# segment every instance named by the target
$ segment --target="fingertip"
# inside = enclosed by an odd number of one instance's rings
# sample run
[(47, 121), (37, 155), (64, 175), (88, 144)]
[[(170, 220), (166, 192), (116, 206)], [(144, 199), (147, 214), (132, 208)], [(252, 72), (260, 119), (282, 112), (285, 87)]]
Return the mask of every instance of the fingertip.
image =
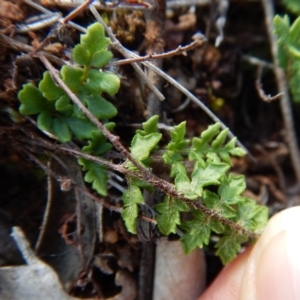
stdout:
[(237, 300), (239, 296), (242, 277), (247, 260), (251, 252), (251, 246), (246, 251), (241, 254), (234, 260), (225, 267), (220, 273), (213, 283), (207, 288), (202, 296), (197, 300)]
[(257, 299), (270, 299), (277, 300), (284, 299), (295, 300), (300, 299), (300, 287), (299, 283), (300, 273), (300, 259), (299, 255), (300, 251), (300, 244), (296, 238), (300, 232), (293, 231), (283, 231), (271, 239), (260, 255), (258, 262), (256, 281)]
[(262, 299), (300, 299), (300, 288), (297, 282), (300, 277), (300, 248), (299, 235), (298, 231), (300, 227), (300, 207), (298, 206), (283, 211), (273, 217), (269, 222), (265, 230), (260, 238), (257, 242), (247, 262), (245, 267), (242, 281), (241, 292), (239, 299), (255, 300)]
[(300, 276), (300, 242), (299, 238), (300, 218), (300, 205), (283, 211), (271, 218), (262, 235), (253, 248), (248, 249), (222, 270), (219, 276), (198, 300), (224, 300), (241, 300), (239, 299), (254, 300), (269, 299), (276, 300), (287, 299), (292, 300), (300, 299), (300, 286), (298, 283)]

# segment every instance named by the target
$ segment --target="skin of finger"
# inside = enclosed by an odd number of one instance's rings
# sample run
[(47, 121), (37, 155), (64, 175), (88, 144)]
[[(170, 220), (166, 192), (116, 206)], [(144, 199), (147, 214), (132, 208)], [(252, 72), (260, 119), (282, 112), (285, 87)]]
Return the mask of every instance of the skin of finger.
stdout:
[[(262, 293), (262, 286), (268, 287), (268, 286), (273, 288), (268, 291), (278, 292), (275, 290), (280, 288), (280, 283), (276, 284), (279, 278), (275, 277), (279, 270), (270, 270), (268, 275), (262, 265), (268, 257), (273, 257), (273, 264), (278, 264), (280, 259), (286, 250), (285, 242), (287, 232), (295, 232), (295, 229), (300, 229), (300, 206), (296, 206), (285, 210), (279, 213), (272, 218), (270, 220), (262, 235), (256, 244), (247, 261), (242, 278), (242, 282), (240, 292), (238, 299), (245, 300), (254, 300), (263, 299), (258, 293)], [(285, 269), (281, 269), (281, 280), (283, 279), (284, 273), (289, 271)], [(265, 271), (264, 275), (261, 274)], [(270, 293), (268, 298), (270, 299)]]
[(299, 283), (300, 273), (300, 257), (299, 255), (300, 251), (299, 230), (298, 228), (291, 231), (283, 231), (273, 238), (261, 254), (257, 270), (256, 280), (257, 300), (262, 300), (266, 299), (279, 300), (283, 299), (296, 300), (300, 300), (300, 287)]
[(216, 279), (206, 290), (201, 296), (198, 300), (238, 300), (239, 298), (240, 288), (245, 266), (252, 249), (249, 247), (246, 251), (241, 254), (233, 261), (223, 269)]

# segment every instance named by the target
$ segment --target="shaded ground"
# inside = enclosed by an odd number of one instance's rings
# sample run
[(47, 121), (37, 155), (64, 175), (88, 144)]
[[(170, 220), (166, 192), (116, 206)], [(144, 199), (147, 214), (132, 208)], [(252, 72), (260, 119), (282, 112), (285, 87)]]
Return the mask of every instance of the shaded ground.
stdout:
[[(124, 46), (143, 55), (155, 50), (157, 43), (151, 44), (151, 33), (162, 37), (165, 52), (190, 43), (194, 34), (198, 31), (205, 33), (209, 42), (203, 47), (192, 50), (185, 55), (175, 56), (156, 62), (161, 68), (205, 103), (231, 130), (250, 152), (252, 157), (234, 160), (234, 172), (247, 176), (247, 194), (261, 203), (269, 206), (271, 215), (280, 210), (300, 203), (298, 195), (298, 187), (289, 158), (289, 151), (285, 141), (286, 134), (278, 101), (267, 103), (260, 98), (255, 83), (258, 77), (258, 66), (250, 61), (249, 57), (255, 57), (268, 62), (272, 62), (263, 9), (259, 1), (231, 1), (227, 14), (220, 2), (211, 0), (212, 4), (193, 6), (183, 5), (178, 8), (167, 8), (165, 21), (160, 32), (151, 32), (149, 20), (156, 17), (142, 10), (130, 9), (130, 3), (126, 9), (115, 8), (105, 13), (113, 31)], [(42, 135), (29, 120), (15, 124), (10, 109), (18, 109), (17, 91), (28, 81), (38, 83), (45, 68), (37, 58), (31, 58), (24, 45), (36, 47), (46, 38), (54, 25), (23, 33), (15, 33), (15, 26), (20, 26), (31, 16), (40, 14), (37, 10), (19, 1), (8, 1), (0, 0), (1, 35), (12, 38), (8, 43), (1, 38), (0, 61), (0, 105), (1, 109), (0, 170), (1, 177), (0, 216), (0, 266), (17, 265), (23, 261), (13, 242), (8, 235), (12, 226), (19, 226), (25, 231), (26, 236), (41, 258), (52, 265), (58, 273), (66, 289), (73, 295), (88, 297), (97, 295), (105, 299), (119, 293), (122, 285), (129, 285), (136, 289), (134, 282), (141, 286), (151, 286), (151, 272), (154, 242), (148, 241), (146, 248), (151, 252), (145, 253), (145, 246), (140, 241), (141, 237), (128, 234), (118, 212), (104, 209), (99, 212), (102, 216), (102, 236), (98, 237), (95, 245), (94, 264), (88, 274), (83, 274), (78, 278), (80, 266), (74, 267), (79, 257), (75, 250), (73, 233), (76, 227), (76, 217), (70, 213), (76, 205), (74, 190), (63, 194), (54, 179), (49, 178), (21, 150), (23, 143), (35, 135)], [(212, 121), (199, 107), (167, 82), (162, 81), (157, 85), (167, 99), (151, 112), (147, 91), (141, 89), (141, 82), (131, 66), (125, 65), (112, 70), (122, 76), (122, 88), (115, 98), (110, 99), (118, 108), (115, 131), (125, 146), (129, 146), (134, 132), (133, 124), (139, 124), (156, 110), (160, 111), (161, 123), (170, 127), (186, 119), (189, 137), (199, 135)], [(67, 28), (65, 33), (61, 32), (50, 40), (51, 47), (46, 43), (46, 50), (59, 58), (67, 59), (68, 51), (79, 41), (79, 32)], [(205, 249), (207, 266), (207, 283), (211, 281), (220, 269), (220, 262), (213, 255), (213, 242)], [(70, 168), (66, 171), (55, 159), (49, 168), (61, 175), (80, 174), (80, 170), (75, 161), (55, 153)], [(272, 70), (265, 68), (262, 74), (261, 83), (266, 94), (276, 95), (277, 91), (276, 82)], [(121, 191), (113, 184), (105, 201), (115, 207), (120, 207)], [(46, 231), (41, 242), (40, 230), (48, 200), (54, 200)], [(75, 18), (75, 22), (84, 26), (94, 22), (89, 12), (85, 11)], [(223, 14), (226, 20), (223, 39), (219, 47), (215, 46), (215, 40), (223, 35), (216, 25)], [(45, 152), (37, 146), (35, 154), (46, 164), (50, 162)], [(60, 11), (65, 15), (71, 9), (50, 5), (49, 10)], [(123, 284), (115, 284), (120, 273), (125, 278)], [(139, 299), (150, 299), (151, 290), (146, 296), (139, 293)], [(276, 2), (277, 12), (283, 12), (284, 8)], [(300, 108), (295, 107), (294, 111), (296, 119)], [(140, 278), (144, 271), (150, 278)], [(121, 54), (115, 53), (115, 58), (121, 58)], [(13, 45), (12, 40), (22, 43)], [(121, 186), (125, 183), (115, 179)]]

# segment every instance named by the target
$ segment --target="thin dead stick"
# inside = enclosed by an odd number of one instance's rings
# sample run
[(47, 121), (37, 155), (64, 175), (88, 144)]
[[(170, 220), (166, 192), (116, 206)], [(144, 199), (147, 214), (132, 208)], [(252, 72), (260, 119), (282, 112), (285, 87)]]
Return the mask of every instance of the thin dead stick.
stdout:
[(67, 94), (70, 98), (78, 107), (91, 122), (96, 125), (96, 126), (121, 154), (122, 154), (130, 161), (143, 173), (149, 173), (147, 169), (142, 166), (126, 149), (119, 141), (119, 137), (115, 136), (87, 109), (79, 99), (69, 88), (63, 81), (58, 74), (58, 71), (55, 69), (44, 55), (38, 52), (37, 55), (44, 64), (54, 81), (58, 83), (58, 84)]
[[(143, 5), (130, 5), (122, 4), (122, 6), (118, 6), (113, 3), (114, 1), (110, 2), (106, 1), (105, 5), (101, 3), (104, 1), (95, 0), (93, 4), (94, 5), (96, 9), (103, 11), (109, 11), (114, 10), (117, 8), (126, 9), (147, 10), (151, 9), (151, 6)], [(174, 0), (170, 1), (167, 1), (167, 7), (170, 8), (176, 8), (189, 7), (193, 5), (200, 6), (202, 6), (207, 5), (211, 3), (211, 0)], [(75, 8), (82, 4), (85, 0), (56, 0), (54, 5), (64, 8)]]
[(88, 7), (88, 5), (94, 0), (85, 0), (83, 3), (78, 6), (67, 15), (62, 21), (64, 23), (66, 23), (73, 19), (80, 13)]
[[(56, 6), (63, 8), (70, 8), (68, 9), (76, 8), (84, 4), (85, 0), (56, 0), (55, 3)], [(94, 1), (94, 5), (95, 5), (97, 9), (106, 10), (111, 10), (110, 6), (106, 5), (102, 5), (101, 1)]]
[[(93, 3), (96, 8), (102, 11), (110, 11), (118, 9), (122, 9), (122, 10), (126, 9), (133, 10), (148, 10), (152, 8), (151, 4), (147, 2), (139, 0), (133, 1), (104, 1), (94, 0)], [(55, 0), (55, 5), (64, 8), (75, 8), (84, 3), (84, 0)]]
[(211, 0), (172, 0), (167, 2), (167, 7), (170, 8), (176, 8), (189, 7), (193, 5), (200, 6), (208, 5), (211, 4)]
[(275, 67), (274, 71), (277, 83), (278, 90), (283, 93), (280, 102), (281, 111), (283, 116), (286, 140), (288, 144), (290, 152), (291, 159), (294, 171), (299, 185), (300, 183), (300, 158), (296, 135), (294, 127), (292, 114), (290, 102), (285, 73), (284, 74), (284, 70), (279, 67), (277, 39), (273, 32), (274, 30), (273, 24), (273, 20), (275, 15), (274, 11), (273, 2), (268, 0), (262, 0), (262, 2), (265, 14), (265, 18), (273, 59)]
[(215, 44), (216, 47), (219, 47), (224, 38), (224, 29), (226, 21), (228, 8), (229, 6), (229, 0), (220, 0), (216, 2), (212, 2), (212, 5), (216, 5), (217, 7), (213, 9), (216, 9), (217, 10), (218, 16), (216, 20), (215, 21), (215, 25), (218, 31), (218, 36), (216, 37)]
[(45, 14), (42, 16), (41, 16), (31, 21), (33, 22), (27, 22), (24, 24), (17, 24), (16, 27), (16, 32), (19, 33), (25, 33), (33, 31), (42, 29), (46, 27), (49, 27), (57, 22), (62, 17), (61, 13), (53, 13), (49, 14)]
[(31, 0), (23, 0), (23, 2), (29, 5), (39, 11), (45, 13), (43, 14), (48, 14), (52, 12), (42, 6), (36, 3)]
[(242, 58), (242, 60), (251, 64), (267, 68), (272, 69), (276, 68), (275, 67), (275, 65), (271, 63), (266, 61), (253, 56), (247, 55), (243, 55)]
[(119, 66), (122, 65), (135, 62), (142, 62), (148, 60), (155, 59), (159, 59), (170, 58), (170, 57), (178, 55), (182, 55), (187, 56), (186, 52), (194, 49), (197, 47), (202, 45), (206, 40), (204, 40), (200, 39), (195, 36), (195, 40), (191, 43), (185, 46), (180, 46), (175, 49), (168, 52), (163, 53), (159, 54), (151, 54), (144, 56), (135, 58), (131, 58), (125, 59), (110, 63), (109, 65)]
[[(36, 3), (31, 0), (23, 0), (23, 2), (24, 2), (37, 10), (42, 12), (46, 14), (52, 14), (53, 12)], [(75, 29), (81, 32), (85, 33), (86, 31), (87, 30), (83, 27), (71, 21), (70, 21), (67, 23)], [(61, 20), (63, 20), (63, 17), (61, 17)], [(76, 6), (78, 6), (77, 4)]]
[(258, 78), (255, 82), (255, 86), (259, 96), (264, 102), (271, 102), (275, 100), (279, 100), (285, 94), (282, 92), (277, 94), (273, 96), (269, 95), (266, 94), (263, 89), (262, 86), (262, 85)]
[[(77, 15), (80, 11), (80, 9), (84, 9), (81, 7), (87, 7), (91, 0), (87, 0), (79, 7), (70, 13), (67, 17), (63, 18), (61, 14), (59, 13), (54, 13), (49, 10), (46, 9), (42, 6), (36, 3), (31, 0), (23, 0), (25, 3), (33, 7), (37, 10), (47, 15), (57, 15), (55, 19), (54, 20), (61, 26), (67, 22), (73, 28), (83, 33), (86, 33), (86, 28), (83, 27), (71, 21), (69, 21)], [(51, 34), (49, 34), (40, 45), (38, 48), (33, 51), (35, 53), (42, 50), (46, 44), (51, 38)], [(45, 26), (44, 22), (39, 25), (41, 26)], [(37, 22), (37, 24), (35, 24), (35, 27), (39, 27)], [(25, 26), (25, 30), (27, 28), (29, 26)], [(19, 26), (22, 27), (22, 25)]]
[(173, 113), (179, 112), (186, 108), (189, 104), (191, 100), (189, 99), (191, 98), (186, 98), (186, 100), (180, 105), (176, 108), (170, 111)]
[(152, 218), (142, 215), (138, 217), (146, 221), (155, 225), (157, 225), (157, 221), (154, 219), (150, 219)]
[(265, 93), (262, 87), (261, 81), (262, 71), (262, 67), (263, 66), (259, 65), (257, 71), (257, 78), (255, 82), (255, 86), (259, 96), (264, 102), (269, 102), (280, 99), (283, 95), (285, 93), (279, 93), (274, 96), (268, 95)]
[[(162, 101), (166, 99), (165, 98), (164, 96), (156, 87), (148, 78), (144, 72), (141, 68), (137, 63), (132, 63), (132, 66), (138, 74), (144, 81), (153, 92), (158, 98), (158, 99)], [(123, 53), (119, 52), (125, 56), (123, 57), (128, 57), (126, 53), (123, 50)], [(119, 48), (115, 45), (114, 47), (115, 47)]]
[[(72, 154), (77, 157), (81, 157), (95, 162), (112, 170), (117, 171), (123, 174), (124, 168), (122, 165), (118, 165), (114, 164), (109, 161), (97, 156), (97, 160), (93, 160), (93, 156), (91, 156), (83, 152), (62, 146), (57, 145), (47, 140), (41, 138), (33, 133), (32, 132), (28, 133), (27, 130), (22, 130), (21, 128), (22, 132), (28, 137), (25, 138), (21, 136), (18, 137), (18, 141), (23, 142), (21, 143), (29, 144), (31, 147), (34, 146), (40, 147), (46, 149), (55, 151), (57, 150), (61, 151), (70, 155)], [(78, 153), (82, 153), (79, 156), (78, 155)]]
[[(7, 47), (16, 51), (25, 52), (30, 53), (35, 51), (35, 49), (33, 47), (15, 40), (7, 36), (0, 32), (0, 44), (2, 44), (2, 49), (3, 45)], [(59, 66), (65, 64), (65, 61), (53, 55), (43, 51), (42, 53), (43, 53), (48, 60), (54, 63)]]
[[(40, 250), (41, 244), (44, 238), (46, 230), (46, 226), (47, 226), (51, 208), (52, 207), (53, 199), (53, 191), (52, 184), (53, 186), (53, 181), (50, 175), (48, 173), (47, 175), (47, 202), (43, 218), (42, 223), (40, 227), (40, 231), (39, 234), (38, 239), (35, 245), (35, 251), (37, 252)], [(50, 162), (48, 162), (48, 169), (50, 169)]]
[[(79, 250), (80, 256), (83, 263), (83, 266), (85, 266), (85, 270), (87, 273), (88, 269), (88, 262), (84, 254), (83, 245), (82, 240), (83, 242), (83, 234), (81, 224), (83, 218), (82, 215), (83, 215), (81, 207), (82, 207), (80, 201), (77, 200), (76, 203), (76, 217), (77, 215), (76, 222), (76, 233), (78, 241), (78, 245), (77, 246)], [(75, 199), (80, 199), (80, 195), (79, 191), (75, 189), (74, 194), (75, 192)]]
[[(160, 69), (158, 68), (150, 62), (142, 62), (142, 64), (151, 69), (165, 79), (179, 90), (200, 107), (213, 121), (221, 124), (221, 128), (224, 129), (228, 127), (208, 108), (195, 96), (183, 86), (175, 80), (170, 76)], [(121, 44), (116, 38), (112, 31), (110, 27), (107, 26), (100, 15), (92, 4), (89, 7), (95, 18), (98, 22), (102, 24), (111, 40), (113, 40), (112, 47), (126, 57), (138, 58), (139, 56), (125, 48)], [(237, 140), (237, 144), (247, 152), (250, 157), (253, 157), (249, 153), (245, 147), (241, 142)], [(235, 136), (229, 129), (228, 134), (229, 138), (234, 138)]]

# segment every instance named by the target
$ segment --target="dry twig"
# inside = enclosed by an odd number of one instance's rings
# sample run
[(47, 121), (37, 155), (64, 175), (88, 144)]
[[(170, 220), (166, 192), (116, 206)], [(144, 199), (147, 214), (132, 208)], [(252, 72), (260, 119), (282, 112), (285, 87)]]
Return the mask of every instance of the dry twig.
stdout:
[[(7, 36), (0, 32), (0, 44), (2, 44), (2, 48), (4, 46), (14, 50), (17, 51), (31, 53), (35, 51), (35, 50), (33, 47), (23, 43), (15, 40)], [(50, 54), (46, 52), (41, 52), (48, 60), (54, 63), (59, 66), (61, 66), (66, 63), (61, 59), (54, 55)]]
[(134, 58), (130, 58), (117, 61), (113, 62), (108, 65), (111, 65), (118, 66), (130, 63), (148, 61), (146, 60), (157, 59), (171, 58), (172, 56), (181, 55), (187, 56), (186, 52), (194, 49), (197, 47), (202, 45), (206, 40), (201, 38), (201, 36), (199, 39), (199, 34), (195, 35), (194, 40), (193, 42), (185, 46), (180, 46), (174, 50), (171, 50), (171, 51), (158, 54), (149, 54), (145, 56)]
[(269, 102), (280, 99), (283, 95), (284, 93), (282, 92), (275, 95), (276, 96), (267, 95), (264, 91), (262, 87), (261, 80), (262, 71), (262, 67), (263, 66), (259, 65), (257, 71), (257, 78), (255, 82), (255, 86), (259, 96), (265, 102)]

